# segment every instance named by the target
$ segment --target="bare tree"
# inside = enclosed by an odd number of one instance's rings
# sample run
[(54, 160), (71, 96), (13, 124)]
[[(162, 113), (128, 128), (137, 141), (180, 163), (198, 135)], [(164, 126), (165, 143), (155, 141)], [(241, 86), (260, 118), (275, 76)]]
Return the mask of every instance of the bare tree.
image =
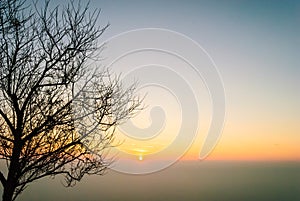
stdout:
[(3, 201), (15, 200), (29, 183), (47, 176), (64, 175), (66, 180), (66, 185), (71, 186), (86, 174), (102, 174), (111, 162), (105, 158), (105, 149), (111, 147), (114, 137), (114, 128), (124, 120), (130, 117), (140, 104), (140, 99), (134, 95), (135, 89), (134, 85), (125, 88), (117, 77), (113, 77), (110, 72), (101, 68), (94, 68), (92, 61), (103, 47), (97, 44), (97, 40), (108, 26), (98, 27), (96, 23), (99, 15), (99, 11), (88, 12), (88, 7), (72, 2), (66, 6), (51, 9), (47, 0), (39, 9), (36, 2), (33, 7), (25, 0), (0, 0), (0, 159), (7, 162), (0, 172), (0, 180), (3, 187)]

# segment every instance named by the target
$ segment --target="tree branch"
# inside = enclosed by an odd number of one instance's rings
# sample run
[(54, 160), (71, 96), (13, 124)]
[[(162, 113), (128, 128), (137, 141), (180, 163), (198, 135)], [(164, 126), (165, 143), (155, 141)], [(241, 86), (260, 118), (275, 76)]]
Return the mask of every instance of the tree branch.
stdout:
[(6, 179), (1, 171), (0, 172), (0, 180), (2, 184), (3, 188), (6, 184)]
[(12, 132), (16, 131), (15, 130), (14, 126), (12, 124), (6, 114), (0, 109), (0, 115), (2, 116), (6, 123), (8, 125)]

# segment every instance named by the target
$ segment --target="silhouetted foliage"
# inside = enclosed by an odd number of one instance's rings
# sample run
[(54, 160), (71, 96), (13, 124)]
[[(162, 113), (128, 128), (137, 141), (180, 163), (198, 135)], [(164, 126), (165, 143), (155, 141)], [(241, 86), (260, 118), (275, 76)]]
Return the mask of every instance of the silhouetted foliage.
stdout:
[(15, 200), (29, 183), (47, 176), (64, 175), (66, 179), (66, 185), (71, 186), (86, 174), (102, 174), (109, 165), (111, 160), (105, 159), (105, 149), (111, 147), (114, 137), (115, 126), (131, 116), (140, 104), (139, 98), (133, 95), (136, 88), (132, 85), (124, 89), (118, 77), (113, 77), (108, 70), (101, 68), (95, 68), (92, 61), (97, 57), (103, 46), (97, 44), (97, 40), (108, 26), (98, 27), (97, 22), (99, 11), (89, 12), (88, 7), (72, 2), (66, 6), (51, 9), (47, 0), (39, 9), (38, 2), (33, 5), (25, 0), (0, 0), (0, 159), (6, 161), (6, 169), (0, 171), (0, 180), (3, 187), (3, 201)]

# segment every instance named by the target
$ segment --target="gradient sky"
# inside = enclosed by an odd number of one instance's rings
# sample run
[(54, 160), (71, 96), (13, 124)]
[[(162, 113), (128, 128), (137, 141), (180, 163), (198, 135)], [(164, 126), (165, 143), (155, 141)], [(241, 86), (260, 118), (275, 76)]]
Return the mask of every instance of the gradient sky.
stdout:
[[(144, 28), (159, 28), (168, 29), (186, 35), (201, 45), (210, 55), (218, 67), (223, 80), (226, 94), (226, 120), (221, 138), (215, 148), (206, 160), (251, 160), (251, 162), (242, 162), (232, 163), (227, 161), (193, 162), (180, 162), (164, 171), (159, 171), (155, 174), (135, 176), (111, 172), (102, 178), (97, 177), (83, 178), (83, 181), (74, 188), (65, 189), (61, 187), (60, 177), (54, 180), (45, 179), (33, 184), (22, 196), (19, 200), (123, 200), (141, 200), (147, 198), (151, 200), (228, 200), (299, 200), (299, 164), (294, 162), (278, 163), (268, 162), (252, 163), (252, 160), (295, 160), (300, 161), (300, 37), (300, 1), (254, 0), (217, 0), (184, 0), (91, 0), (91, 8), (102, 8), (100, 23), (104, 26), (108, 21), (111, 25), (101, 39), (103, 41), (127, 31)], [(170, 142), (176, 138), (175, 133), (181, 120), (178, 116), (180, 109), (173, 97), (161, 88), (143, 87), (142, 92), (149, 92), (150, 99), (146, 97), (145, 101), (150, 107), (160, 102), (168, 118), (159, 136), (145, 140), (134, 140), (117, 133), (117, 140), (126, 140), (122, 145), (117, 147), (118, 150), (128, 153), (135, 159), (138, 165), (148, 163), (147, 154), (154, 153), (166, 148)], [(200, 87), (197, 95), (201, 100), (198, 105), (201, 112), (199, 131), (195, 140), (181, 160), (197, 160), (210, 123), (211, 105), (202, 82), (191, 77), (191, 82)], [(151, 124), (151, 111), (147, 108), (133, 120), (136, 127), (146, 128)], [(156, 73), (163, 75), (162, 71), (148, 71), (150, 78), (159, 77)], [(150, 57), (141, 57), (137, 62), (149, 62)], [(172, 157), (171, 153), (156, 158), (161, 159)], [(159, 110), (154, 110), (153, 117), (158, 117)], [(156, 120), (158, 126), (161, 119), (153, 118), (152, 123)], [(120, 70), (129, 71), (125, 64)], [(137, 77), (142, 83), (146, 76)], [(179, 89), (178, 97), (185, 91)], [(59, 4), (62, 0), (52, 0)], [(192, 73), (183, 72), (186, 76)], [(138, 161), (142, 156), (143, 162)]]
[[(199, 43), (211, 56), (217, 65), (224, 82), (226, 94), (226, 121), (221, 139), (211, 154), (207, 159), (276, 160), (300, 160), (300, 67), (300, 1), (294, 1), (170, 1), (155, 0), (151, 1), (101, 1), (91, 0), (91, 7), (102, 8), (101, 23), (106, 24), (108, 21), (111, 25), (102, 37), (103, 41), (123, 32), (135, 29), (146, 28), (160, 28), (169, 29), (184, 34)], [(184, 158), (189, 159), (196, 159), (203, 143), (203, 136), (200, 134)]]

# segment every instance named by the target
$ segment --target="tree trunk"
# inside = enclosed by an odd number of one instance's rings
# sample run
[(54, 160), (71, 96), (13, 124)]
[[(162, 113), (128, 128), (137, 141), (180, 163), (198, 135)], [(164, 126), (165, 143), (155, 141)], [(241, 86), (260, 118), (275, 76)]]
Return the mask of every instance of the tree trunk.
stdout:
[(2, 201), (12, 201), (14, 193), (15, 187), (12, 185), (6, 184), (6, 185), (3, 190), (3, 192)]
[(10, 162), (9, 170), (6, 183), (5, 183), (3, 191), (3, 200), (1, 201), (12, 201), (13, 199), (15, 190), (16, 190), (18, 178), (19, 168), (19, 159), (21, 150), (21, 146), (20, 143), (17, 143), (21, 140), (17, 141), (17, 139), (14, 145), (13, 151), (11, 159), (11, 164)]
[(3, 190), (2, 201), (12, 201), (13, 199), (14, 194), (17, 184), (16, 186), (17, 181), (16, 176), (16, 163), (12, 163), (11, 162), (10, 167), (7, 180), (4, 186)]

